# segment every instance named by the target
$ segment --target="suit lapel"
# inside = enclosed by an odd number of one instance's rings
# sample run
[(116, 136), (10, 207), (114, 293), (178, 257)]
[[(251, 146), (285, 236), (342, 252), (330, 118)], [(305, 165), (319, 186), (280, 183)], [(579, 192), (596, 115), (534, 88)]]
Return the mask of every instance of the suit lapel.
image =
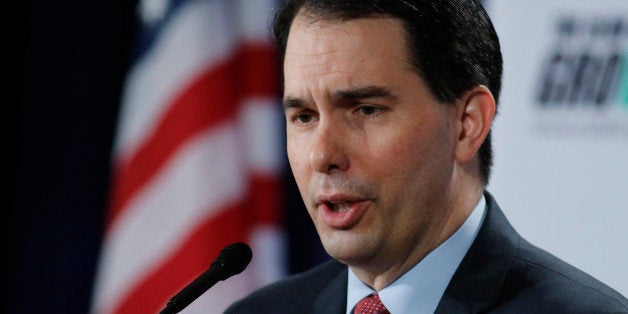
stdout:
[(495, 303), (499, 295), (506, 272), (521, 238), (507, 220), (492, 196), (485, 190), (485, 195), (487, 202), (487, 209), (484, 222), (475, 240), (456, 271), (436, 311), (438, 313), (467, 312), (480, 312), (485, 310)]
[(344, 314), (346, 311), (347, 287), (347, 279), (348, 273), (346, 265), (343, 270), (334, 278), (330, 281), (326, 288), (321, 291), (315, 302), (315, 313), (333, 313)]

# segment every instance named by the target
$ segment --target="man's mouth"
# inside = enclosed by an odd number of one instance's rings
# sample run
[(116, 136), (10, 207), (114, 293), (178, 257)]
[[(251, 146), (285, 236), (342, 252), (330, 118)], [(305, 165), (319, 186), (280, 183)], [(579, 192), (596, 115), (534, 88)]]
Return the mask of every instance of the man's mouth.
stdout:
[(329, 201), (325, 202), (325, 204), (331, 211), (336, 212), (346, 212), (350, 210), (352, 205), (356, 202), (336, 202)]
[(345, 201), (331, 201), (327, 200), (319, 203), (319, 209), (318, 214), (322, 222), (333, 228), (342, 229), (349, 229), (358, 223), (363, 215), (371, 204), (371, 202), (367, 200)]

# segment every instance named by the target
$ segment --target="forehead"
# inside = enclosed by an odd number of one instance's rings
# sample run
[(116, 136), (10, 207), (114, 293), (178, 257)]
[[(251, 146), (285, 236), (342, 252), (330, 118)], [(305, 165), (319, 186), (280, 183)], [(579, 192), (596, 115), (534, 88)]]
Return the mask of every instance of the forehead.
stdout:
[(317, 19), (298, 14), (292, 24), (288, 38), (284, 63), (284, 78), (287, 85), (295, 81), (301, 81), (309, 79), (332, 79), (339, 80), (344, 78), (347, 84), (367, 77), (384, 79), (395, 71), (411, 71), (407, 58), (404, 30), (399, 19), (379, 17), (354, 19), (346, 21), (335, 19)]

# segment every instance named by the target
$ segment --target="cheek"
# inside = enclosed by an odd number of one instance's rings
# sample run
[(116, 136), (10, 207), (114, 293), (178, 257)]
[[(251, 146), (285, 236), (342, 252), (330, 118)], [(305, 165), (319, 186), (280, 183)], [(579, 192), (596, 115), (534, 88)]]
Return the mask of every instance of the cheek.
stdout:
[(289, 141), (287, 143), (287, 155), (290, 166), (292, 168), (293, 172), (299, 171), (300, 170), (302, 166), (304, 161), (302, 156), (303, 152), (303, 151), (295, 148), (299, 146), (298, 145), (290, 144), (293, 142)]
[(382, 137), (372, 148), (374, 158), (379, 159), (382, 165), (386, 165), (390, 168), (398, 168), (410, 163), (415, 163), (416, 161), (422, 159), (420, 157), (425, 149), (422, 144), (422, 140), (418, 130), (414, 132), (397, 132), (395, 135), (387, 137)]
[(440, 132), (425, 127), (421, 128), (409, 127), (400, 132), (377, 143), (373, 148), (371, 163), (378, 165), (377, 169), (372, 169), (377, 175), (388, 180), (395, 180), (394, 185), (401, 185), (396, 188), (409, 188), (408, 184), (416, 184), (416, 180), (423, 182), (435, 173), (442, 172), (442, 163), (446, 163), (448, 158), (443, 150), (445, 145), (440, 138)]
[(303, 187), (303, 183), (307, 181), (308, 171), (309, 167), (308, 158), (308, 151), (303, 144), (298, 143), (293, 140), (288, 139), (287, 144), (287, 155), (289, 164), (292, 172), (296, 182), (300, 189), (304, 188)]
[(417, 153), (408, 138), (397, 138), (377, 143), (377, 144), (367, 151), (371, 152), (363, 155), (366, 166), (362, 168), (373, 181), (378, 182), (380, 190), (389, 196), (396, 195), (415, 183), (410, 180), (418, 175), (417, 170), (420, 166), (420, 158), (416, 157)]

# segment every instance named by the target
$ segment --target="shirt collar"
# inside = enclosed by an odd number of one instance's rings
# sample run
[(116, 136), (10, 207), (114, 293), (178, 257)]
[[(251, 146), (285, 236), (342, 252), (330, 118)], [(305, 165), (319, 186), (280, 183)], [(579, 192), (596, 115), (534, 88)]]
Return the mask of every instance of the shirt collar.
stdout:
[[(455, 271), (473, 242), (479, 230), (485, 214), (486, 201), (483, 195), (470, 215), (459, 229), (448, 239), (431, 252), (416, 265), (391, 284), (378, 292), (380, 298), (388, 310), (392, 313), (433, 313), (438, 305)], [(349, 267), (348, 277), (347, 314), (352, 313), (353, 308), (361, 299), (375, 291), (361, 281)]]

